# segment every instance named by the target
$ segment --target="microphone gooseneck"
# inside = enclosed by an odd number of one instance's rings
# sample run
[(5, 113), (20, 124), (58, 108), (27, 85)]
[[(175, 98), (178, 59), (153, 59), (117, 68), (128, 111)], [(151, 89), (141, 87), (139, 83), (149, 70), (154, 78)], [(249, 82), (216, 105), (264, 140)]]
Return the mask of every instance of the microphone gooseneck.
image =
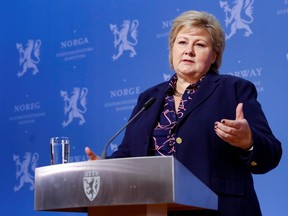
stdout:
[(145, 110), (146, 110), (154, 103), (156, 99), (155, 97), (151, 97), (143, 106), (140, 111), (137, 112), (123, 127), (109, 140), (105, 146), (101, 155), (102, 160), (103, 159), (106, 159), (107, 155), (107, 149), (108, 147), (111, 143), (125, 128), (138, 116)]

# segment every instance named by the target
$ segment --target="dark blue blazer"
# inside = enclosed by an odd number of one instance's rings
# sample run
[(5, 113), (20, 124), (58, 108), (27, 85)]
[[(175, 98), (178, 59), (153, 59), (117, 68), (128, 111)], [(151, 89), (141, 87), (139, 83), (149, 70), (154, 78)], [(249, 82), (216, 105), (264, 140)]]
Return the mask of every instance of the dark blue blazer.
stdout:
[[(182, 139), (182, 144), (176, 144), (176, 158), (181, 162), (195, 175), (201, 180), (219, 196), (219, 210), (222, 216), (256, 216), (261, 215), (258, 199), (254, 190), (252, 173), (258, 174), (265, 173), (277, 166), (280, 160), (282, 154), (281, 143), (274, 137), (263, 112), (260, 105), (257, 100), (257, 92), (254, 85), (248, 81), (237, 77), (226, 75), (220, 75), (213, 73), (208, 73), (192, 100), (192, 105), (188, 107), (184, 116), (179, 122), (176, 129), (176, 136)], [(168, 82), (165, 82), (149, 89), (139, 95), (138, 102), (133, 111), (132, 116), (141, 109), (144, 103), (151, 97), (157, 97), (153, 105), (132, 122), (126, 130), (123, 140), (117, 151), (113, 153), (112, 157), (129, 157), (146, 156), (150, 154), (151, 144), (151, 135), (160, 114), (164, 102), (165, 92)], [(219, 138), (214, 131), (214, 123), (223, 119), (235, 119), (236, 113), (236, 105), (241, 102), (244, 104), (244, 115), (248, 122), (252, 131), (254, 147), (253, 151), (248, 152), (232, 146)]]

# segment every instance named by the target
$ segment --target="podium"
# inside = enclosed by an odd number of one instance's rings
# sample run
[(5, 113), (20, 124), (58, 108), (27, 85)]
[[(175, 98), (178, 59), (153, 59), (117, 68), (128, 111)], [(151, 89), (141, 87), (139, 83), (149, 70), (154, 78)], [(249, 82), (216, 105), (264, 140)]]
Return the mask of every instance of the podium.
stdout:
[(138, 216), (152, 215), (165, 216), (169, 211), (182, 210), (208, 209), (217, 210), (218, 204), (218, 196), (213, 192), (174, 157), (166, 156), (168, 157), (155, 156), (157, 157), (138, 157), (79, 162), (56, 165), (41, 167), (35, 169), (35, 183), (34, 206), (36, 211), (42, 211), (87, 212), (89, 216), (129, 215)]

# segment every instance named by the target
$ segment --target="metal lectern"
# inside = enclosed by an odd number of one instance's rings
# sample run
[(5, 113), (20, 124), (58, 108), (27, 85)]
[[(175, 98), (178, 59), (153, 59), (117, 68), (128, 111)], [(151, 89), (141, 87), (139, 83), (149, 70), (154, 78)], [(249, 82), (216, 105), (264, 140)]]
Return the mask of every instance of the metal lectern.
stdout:
[(218, 201), (218, 196), (197, 178), (174, 157), (156, 157), (141, 157), (78, 162), (36, 168), (35, 173), (35, 210), (42, 211), (88, 212), (88, 216), (129, 215), (133, 216), (156, 215), (167, 215), (167, 211), (178, 210), (213, 209), (217, 211)]

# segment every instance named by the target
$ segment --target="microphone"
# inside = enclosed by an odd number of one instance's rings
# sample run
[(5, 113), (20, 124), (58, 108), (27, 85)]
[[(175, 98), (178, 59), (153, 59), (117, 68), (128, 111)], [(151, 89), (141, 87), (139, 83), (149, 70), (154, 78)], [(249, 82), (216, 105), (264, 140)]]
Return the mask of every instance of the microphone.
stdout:
[(107, 149), (108, 147), (111, 143), (125, 128), (138, 116), (145, 110), (146, 110), (154, 103), (156, 99), (155, 97), (151, 97), (143, 106), (140, 111), (137, 112), (123, 127), (109, 140), (105, 146), (103, 151), (101, 155), (102, 160), (103, 159), (106, 159), (107, 155)]

